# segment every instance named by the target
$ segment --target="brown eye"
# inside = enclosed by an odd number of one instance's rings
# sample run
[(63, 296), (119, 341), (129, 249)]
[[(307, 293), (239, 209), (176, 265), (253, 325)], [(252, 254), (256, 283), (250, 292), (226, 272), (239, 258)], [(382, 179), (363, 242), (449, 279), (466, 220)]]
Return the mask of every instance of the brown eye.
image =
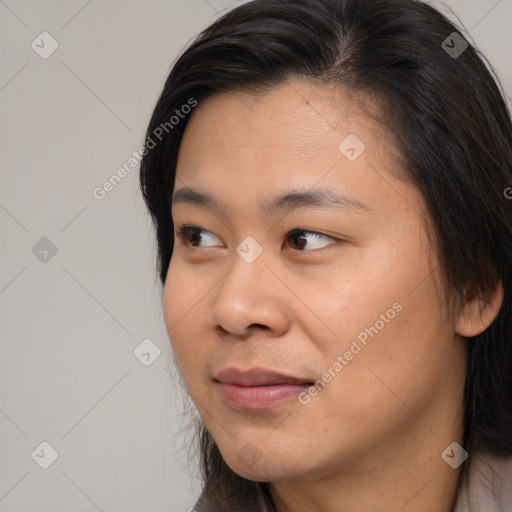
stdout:
[[(197, 226), (183, 225), (178, 230), (178, 235), (181, 240), (187, 245), (194, 247), (198, 247), (203, 237), (207, 239), (216, 238), (213, 234)], [(211, 245), (206, 246), (210, 247)]]
[[(295, 245), (294, 249), (301, 251), (307, 244), (309, 239), (312, 246), (310, 250), (319, 249), (324, 247), (318, 247), (319, 243), (321, 245), (319, 241), (321, 239), (329, 240), (334, 243), (333, 239), (325, 235), (319, 233), (298, 228), (291, 231), (288, 235), (288, 240), (291, 242), (290, 245)], [(324, 244), (323, 246), (330, 245), (328, 244)]]

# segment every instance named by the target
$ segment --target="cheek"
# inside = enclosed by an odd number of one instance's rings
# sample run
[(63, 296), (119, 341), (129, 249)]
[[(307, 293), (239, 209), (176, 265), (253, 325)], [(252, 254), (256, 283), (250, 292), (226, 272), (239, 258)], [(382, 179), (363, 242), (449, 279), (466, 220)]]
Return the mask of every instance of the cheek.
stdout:
[(459, 359), (459, 353), (452, 343), (453, 335), (449, 318), (439, 301), (429, 269), (420, 254), (409, 254), (408, 262), (401, 259), (399, 251), (364, 263), (368, 271), (364, 273), (354, 273), (350, 279), (339, 280), (337, 288), (329, 283), (329, 301), (323, 300), (323, 318), (330, 318), (330, 325), (337, 334), (316, 344), (322, 353), (324, 376), (330, 383), (317, 394), (325, 397), (317, 401), (317, 407), (325, 406), (325, 410), (336, 411), (356, 429), (358, 423), (368, 421), (371, 416), (385, 418), (402, 412), (403, 404), (397, 397), (409, 406), (419, 408), (446, 378), (445, 374), (449, 369), (450, 361)]
[(186, 369), (192, 360), (191, 354), (196, 346), (196, 342), (199, 338), (197, 330), (198, 323), (195, 321), (201, 306), (200, 298), (203, 293), (195, 283), (191, 282), (192, 277), (171, 260), (165, 284), (163, 298), (163, 311), (167, 334), (177, 361), (185, 378)]
[[(312, 318), (310, 325), (305, 327), (321, 353), (335, 358), (351, 348), (351, 342), (359, 336), (359, 340), (362, 344), (376, 335), (380, 339), (401, 314), (397, 309), (402, 309), (401, 303), (410, 284), (407, 276), (409, 268), (404, 264), (398, 265), (389, 251), (384, 248), (372, 248), (373, 254), (360, 250), (354, 250), (339, 263), (332, 265), (326, 275), (317, 275), (307, 281), (295, 282), (295, 292), (302, 297), (315, 315), (308, 314), (308, 318)], [(318, 326), (318, 330), (310, 330), (313, 323)]]
[(212, 358), (211, 335), (208, 331), (209, 301), (214, 290), (216, 280), (212, 278), (211, 273), (200, 272), (196, 267), (187, 264), (183, 264), (177, 259), (171, 259), (168, 271), (163, 296), (163, 313), (167, 332), (173, 353), (187, 388), (193, 397), (203, 396), (208, 385), (210, 385), (209, 366)]
[(173, 257), (170, 262), (164, 288), (163, 307), (165, 323), (172, 342), (172, 336), (175, 332), (183, 329), (183, 325), (190, 323), (191, 318), (197, 318), (197, 311), (201, 306), (202, 298), (206, 291), (207, 283), (199, 277), (199, 272), (189, 265), (184, 265), (179, 258)]
[(184, 317), (185, 312), (184, 305), (187, 301), (187, 298), (181, 301), (177, 298), (182, 297), (188, 293), (183, 281), (179, 277), (180, 274), (175, 269), (171, 259), (165, 283), (163, 297), (163, 307), (164, 319), (168, 335), (172, 344), (174, 330), (175, 332), (179, 319)]
[[(438, 394), (450, 375), (457, 376), (458, 368), (449, 370), (461, 358), (457, 348), (452, 342), (451, 333), (448, 320), (440, 315), (438, 305), (433, 298), (428, 285), (417, 293), (397, 295), (401, 299), (393, 304), (396, 308), (384, 301), (381, 308), (373, 307), (374, 314), (370, 320), (355, 329), (351, 336), (342, 338), (330, 355), (327, 366), (333, 368), (335, 376), (319, 394), (324, 396), (322, 406), (325, 410), (334, 411), (348, 431), (358, 431), (358, 425), (392, 425), (408, 418), (411, 411), (420, 411)], [(335, 367), (338, 356), (342, 356), (343, 362)], [(383, 321), (378, 313), (383, 313)]]

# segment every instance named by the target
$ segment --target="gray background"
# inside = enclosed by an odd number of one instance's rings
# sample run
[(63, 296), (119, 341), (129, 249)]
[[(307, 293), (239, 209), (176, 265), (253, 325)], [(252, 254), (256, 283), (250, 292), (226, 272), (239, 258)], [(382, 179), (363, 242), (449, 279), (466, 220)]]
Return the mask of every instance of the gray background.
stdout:
[[(239, 3), (233, 0), (65, 0), (0, 0), (1, 67), (0, 80), (1, 156), (0, 218), (1, 232), (0, 291), (0, 512), (30, 511), (179, 512), (192, 507), (200, 487), (193, 464), (187, 466), (186, 426), (189, 419), (175, 375), (160, 306), (160, 287), (154, 270), (155, 256), (151, 226), (139, 193), (137, 166), (100, 201), (93, 195), (141, 146), (150, 114), (172, 63), (179, 51), (223, 10)], [(475, 41), (498, 70), (509, 99), (512, 89), (512, 0), (449, 1)], [(51, 49), (50, 40), (37, 37), (46, 30), (60, 46), (45, 60), (30, 47), (33, 40), (41, 52)], [(41, 442), (49, 443), (59, 456), (46, 470), (40, 466), (51, 461), (51, 450)], [(144, 339), (151, 339), (141, 349), (140, 360), (133, 351)]]

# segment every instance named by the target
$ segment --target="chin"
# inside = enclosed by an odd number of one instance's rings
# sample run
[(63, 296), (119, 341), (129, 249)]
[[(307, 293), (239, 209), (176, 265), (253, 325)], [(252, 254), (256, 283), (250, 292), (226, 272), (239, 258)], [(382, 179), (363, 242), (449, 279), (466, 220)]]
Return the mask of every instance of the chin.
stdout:
[(287, 454), (283, 452), (282, 454), (273, 449), (269, 449), (270, 456), (266, 455), (267, 448), (263, 448), (260, 452), (251, 442), (248, 442), (236, 452), (232, 452), (225, 454), (221, 452), (227, 464), (235, 473), (242, 477), (253, 481), (264, 482), (283, 480), (300, 476), (307, 470), (300, 465), (305, 461), (303, 457), (298, 460), (291, 460)]

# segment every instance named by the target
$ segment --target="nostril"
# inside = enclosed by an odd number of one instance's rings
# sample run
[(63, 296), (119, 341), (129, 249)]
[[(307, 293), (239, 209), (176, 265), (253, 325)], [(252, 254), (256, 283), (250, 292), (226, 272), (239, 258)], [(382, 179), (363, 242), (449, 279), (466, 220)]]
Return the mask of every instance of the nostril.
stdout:
[(261, 328), (267, 330), (269, 329), (269, 327), (265, 325), (256, 323), (254, 323), (249, 326), (249, 328), (250, 328), (254, 326), (255, 327)]

